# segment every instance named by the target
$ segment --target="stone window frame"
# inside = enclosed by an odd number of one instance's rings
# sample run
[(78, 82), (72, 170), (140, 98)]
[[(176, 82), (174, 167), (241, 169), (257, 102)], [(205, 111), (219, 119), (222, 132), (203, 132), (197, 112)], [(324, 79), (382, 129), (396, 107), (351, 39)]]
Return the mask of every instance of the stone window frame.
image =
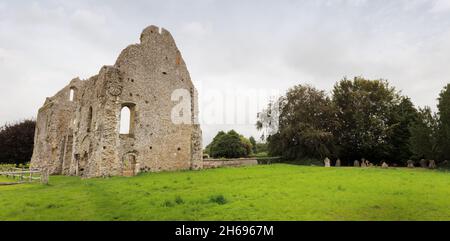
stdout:
[(78, 92), (76, 87), (72, 86), (69, 89), (69, 102), (75, 102), (77, 99), (77, 92)]
[[(119, 116), (119, 136), (122, 137), (134, 138), (135, 137), (136, 117), (136, 104), (131, 102), (125, 102), (120, 105)], [(124, 134), (120, 133), (120, 126), (122, 119), (121, 114), (124, 107), (125, 109), (125, 107), (129, 109), (130, 113), (129, 128), (128, 134)]]

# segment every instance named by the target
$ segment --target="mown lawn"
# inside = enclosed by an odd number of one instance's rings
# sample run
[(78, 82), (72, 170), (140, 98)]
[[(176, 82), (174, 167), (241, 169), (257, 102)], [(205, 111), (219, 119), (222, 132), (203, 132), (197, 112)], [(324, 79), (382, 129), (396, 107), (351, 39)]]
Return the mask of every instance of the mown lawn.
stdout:
[(142, 174), (136, 177), (117, 177), (106, 179), (90, 179), (82, 180), (77, 177), (51, 176), (50, 185), (30, 184), (7, 186), (0, 186), (0, 220), (450, 220), (450, 172), (445, 172), (416, 169), (342, 168), (330, 168), (299, 166), (279, 164), (274, 165), (192, 171)]
[(0, 176), (0, 183), (3, 182), (13, 182), (15, 181), (9, 178), (7, 178), (4, 176)]

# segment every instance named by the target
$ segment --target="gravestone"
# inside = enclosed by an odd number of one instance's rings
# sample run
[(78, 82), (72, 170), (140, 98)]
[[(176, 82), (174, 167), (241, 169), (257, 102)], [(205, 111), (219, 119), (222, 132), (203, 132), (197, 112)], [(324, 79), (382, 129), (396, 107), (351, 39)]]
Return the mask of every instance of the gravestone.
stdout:
[(363, 159), (365, 158), (361, 159), (361, 167), (367, 167), (367, 163), (365, 159)]
[(342, 166), (341, 165), (341, 160), (338, 158), (336, 161), (336, 162), (335, 166), (338, 167)]
[(414, 168), (414, 162), (412, 160), (408, 160), (407, 163), (407, 167), (410, 168)]
[(434, 160), (430, 160), (429, 162), (429, 166), (427, 166), (431, 169), (436, 169), (436, 164)]
[(427, 168), (428, 166), (428, 161), (424, 159), (421, 159), (420, 162), (420, 166), (423, 168)]
[(354, 167), (360, 167), (360, 164), (358, 160), (355, 160), (354, 163)]
[(383, 162), (381, 167), (383, 168), (387, 168), (390, 166), (385, 162)]
[(331, 160), (327, 157), (326, 159), (325, 157), (324, 163), (325, 167), (330, 167), (331, 166), (330, 161)]

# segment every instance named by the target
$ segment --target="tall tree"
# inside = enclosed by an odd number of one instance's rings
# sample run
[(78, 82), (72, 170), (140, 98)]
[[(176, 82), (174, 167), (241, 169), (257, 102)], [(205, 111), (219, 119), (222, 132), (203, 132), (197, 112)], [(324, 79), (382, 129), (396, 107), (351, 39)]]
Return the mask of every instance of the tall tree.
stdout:
[[(289, 89), (285, 96), (280, 97), (279, 102), (279, 123), (277, 133), (270, 135), (267, 139), (270, 155), (280, 155), (290, 159), (300, 159), (308, 157), (315, 158), (323, 158), (326, 156), (331, 156), (335, 151), (334, 139), (332, 133), (335, 123), (335, 114), (333, 106), (330, 99), (324, 92), (307, 85), (299, 85)], [(260, 117), (256, 126), (260, 129), (264, 126), (268, 126), (264, 122), (269, 120)], [(259, 116), (267, 116), (270, 114), (257, 115)]]
[(438, 147), (440, 155), (440, 160), (450, 160), (450, 84), (447, 84), (441, 92), (438, 98), (438, 104), (439, 130), (439, 140)]
[(358, 77), (352, 81), (344, 78), (334, 86), (333, 93), (333, 102), (337, 109), (338, 127), (334, 133), (339, 143), (340, 155), (343, 159), (349, 161), (361, 158), (372, 158), (372, 161), (381, 161), (389, 156), (390, 149), (389, 142), (392, 131), (397, 124), (392, 121), (392, 113), (399, 102), (399, 96), (395, 89), (389, 86), (388, 82), (384, 80), (369, 80)]
[(416, 121), (410, 126), (411, 136), (409, 140), (410, 144), (410, 149), (413, 155), (413, 159), (437, 159), (438, 155), (438, 139), (436, 133), (437, 133), (438, 125), (437, 117), (434, 115), (429, 107), (425, 107), (424, 109), (420, 109)]
[(410, 149), (410, 143), (411, 133), (410, 128), (419, 118), (417, 110), (411, 101), (408, 97), (401, 97), (400, 103), (394, 106), (389, 123), (389, 126), (392, 126), (389, 136), (388, 140), (389, 146), (387, 159), (394, 162), (405, 164), (412, 157), (412, 153)]

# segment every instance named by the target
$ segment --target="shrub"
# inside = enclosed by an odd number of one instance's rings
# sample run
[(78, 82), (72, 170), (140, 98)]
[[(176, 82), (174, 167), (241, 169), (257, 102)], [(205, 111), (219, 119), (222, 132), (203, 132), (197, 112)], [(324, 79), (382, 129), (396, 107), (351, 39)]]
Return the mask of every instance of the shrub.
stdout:
[(184, 202), (184, 200), (179, 196), (178, 195), (175, 199), (175, 203), (178, 204), (183, 204)]
[(213, 140), (206, 148), (206, 152), (208, 152), (211, 157), (218, 158), (231, 158), (248, 157), (252, 152), (253, 147), (251, 143), (248, 139), (234, 131), (235, 130), (231, 130), (227, 133), (221, 131), (215, 136)]
[(226, 198), (222, 195), (215, 195), (210, 197), (210, 202), (216, 203), (220, 205), (223, 205), (227, 203), (228, 202)]

